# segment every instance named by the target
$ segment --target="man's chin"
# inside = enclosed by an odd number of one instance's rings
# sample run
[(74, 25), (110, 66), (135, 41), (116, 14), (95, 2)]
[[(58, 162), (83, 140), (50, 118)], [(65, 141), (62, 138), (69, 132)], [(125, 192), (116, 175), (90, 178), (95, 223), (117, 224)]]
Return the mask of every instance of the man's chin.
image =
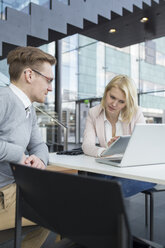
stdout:
[(46, 97), (42, 99), (38, 99), (38, 101), (36, 102), (41, 103), (45, 103), (46, 99)]

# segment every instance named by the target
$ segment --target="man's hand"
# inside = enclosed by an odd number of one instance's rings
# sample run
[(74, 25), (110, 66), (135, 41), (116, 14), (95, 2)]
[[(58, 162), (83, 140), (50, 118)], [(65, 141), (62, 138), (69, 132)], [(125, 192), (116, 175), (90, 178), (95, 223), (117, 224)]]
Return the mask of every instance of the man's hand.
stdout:
[(24, 162), (24, 164), (35, 168), (44, 169), (46, 168), (45, 164), (36, 156), (34, 155), (32, 155), (28, 157), (27, 156)]
[[(20, 162), (22, 164), (26, 164), (26, 162), (25, 162), (27, 158), (27, 157), (24, 153), (23, 156)], [(30, 162), (29, 165), (30, 167)]]

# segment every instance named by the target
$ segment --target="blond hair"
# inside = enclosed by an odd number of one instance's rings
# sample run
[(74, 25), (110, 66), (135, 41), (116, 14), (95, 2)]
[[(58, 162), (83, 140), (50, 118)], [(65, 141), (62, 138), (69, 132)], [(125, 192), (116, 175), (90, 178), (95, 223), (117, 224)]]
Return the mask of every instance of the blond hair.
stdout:
[(137, 98), (137, 91), (135, 86), (131, 79), (128, 76), (124, 75), (117, 75), (109, 82), (105, 88), (103, 97), (101, 103), (102, 107), (105, 108), (105, 101), (107, 93), (110, 90), (114, 87), (120, 89), (124, 94), (126, 98), (126, 106), (121, 110), (121, 114), (122, 120), (129, 123), (136, 112), (138, 107)]
[(15, 81), (19, 79), (22, 72), (26, 67), (30, 67), (32, 69), (36, 69), (40, 67), (44, 62), (48, 62), (51, 66), (52, 65), (56, 64), (56, 60), (55, 57), (47, 53), (46, 53), (40, 49), (35, 47), (28, 46), (26, 47), (18, 47), (15, 49), (11, 51), (10, 51), (7, 57), (7, 62), (9, 65), (9, 71), (10, 79), (11, 81)]

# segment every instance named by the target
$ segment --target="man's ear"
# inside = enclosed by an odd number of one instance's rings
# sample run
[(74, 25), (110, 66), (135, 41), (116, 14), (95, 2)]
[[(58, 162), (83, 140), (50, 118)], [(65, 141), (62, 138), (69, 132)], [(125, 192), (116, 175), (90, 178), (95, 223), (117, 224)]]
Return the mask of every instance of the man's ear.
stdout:
[(32, 70), (30, 68), (26, 68), (28, 69), (24, 70), (24, 76), (27, 83), (31, 83), (32, 81)]

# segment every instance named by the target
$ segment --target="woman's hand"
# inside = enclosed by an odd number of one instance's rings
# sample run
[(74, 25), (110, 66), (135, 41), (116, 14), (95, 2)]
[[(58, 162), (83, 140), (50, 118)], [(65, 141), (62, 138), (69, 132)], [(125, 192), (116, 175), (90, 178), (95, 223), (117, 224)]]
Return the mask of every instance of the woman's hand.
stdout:
[(108, 147), (109, 146), (121, 136), (114, 136), (116, 137), (112, 137), (108, 143)]

